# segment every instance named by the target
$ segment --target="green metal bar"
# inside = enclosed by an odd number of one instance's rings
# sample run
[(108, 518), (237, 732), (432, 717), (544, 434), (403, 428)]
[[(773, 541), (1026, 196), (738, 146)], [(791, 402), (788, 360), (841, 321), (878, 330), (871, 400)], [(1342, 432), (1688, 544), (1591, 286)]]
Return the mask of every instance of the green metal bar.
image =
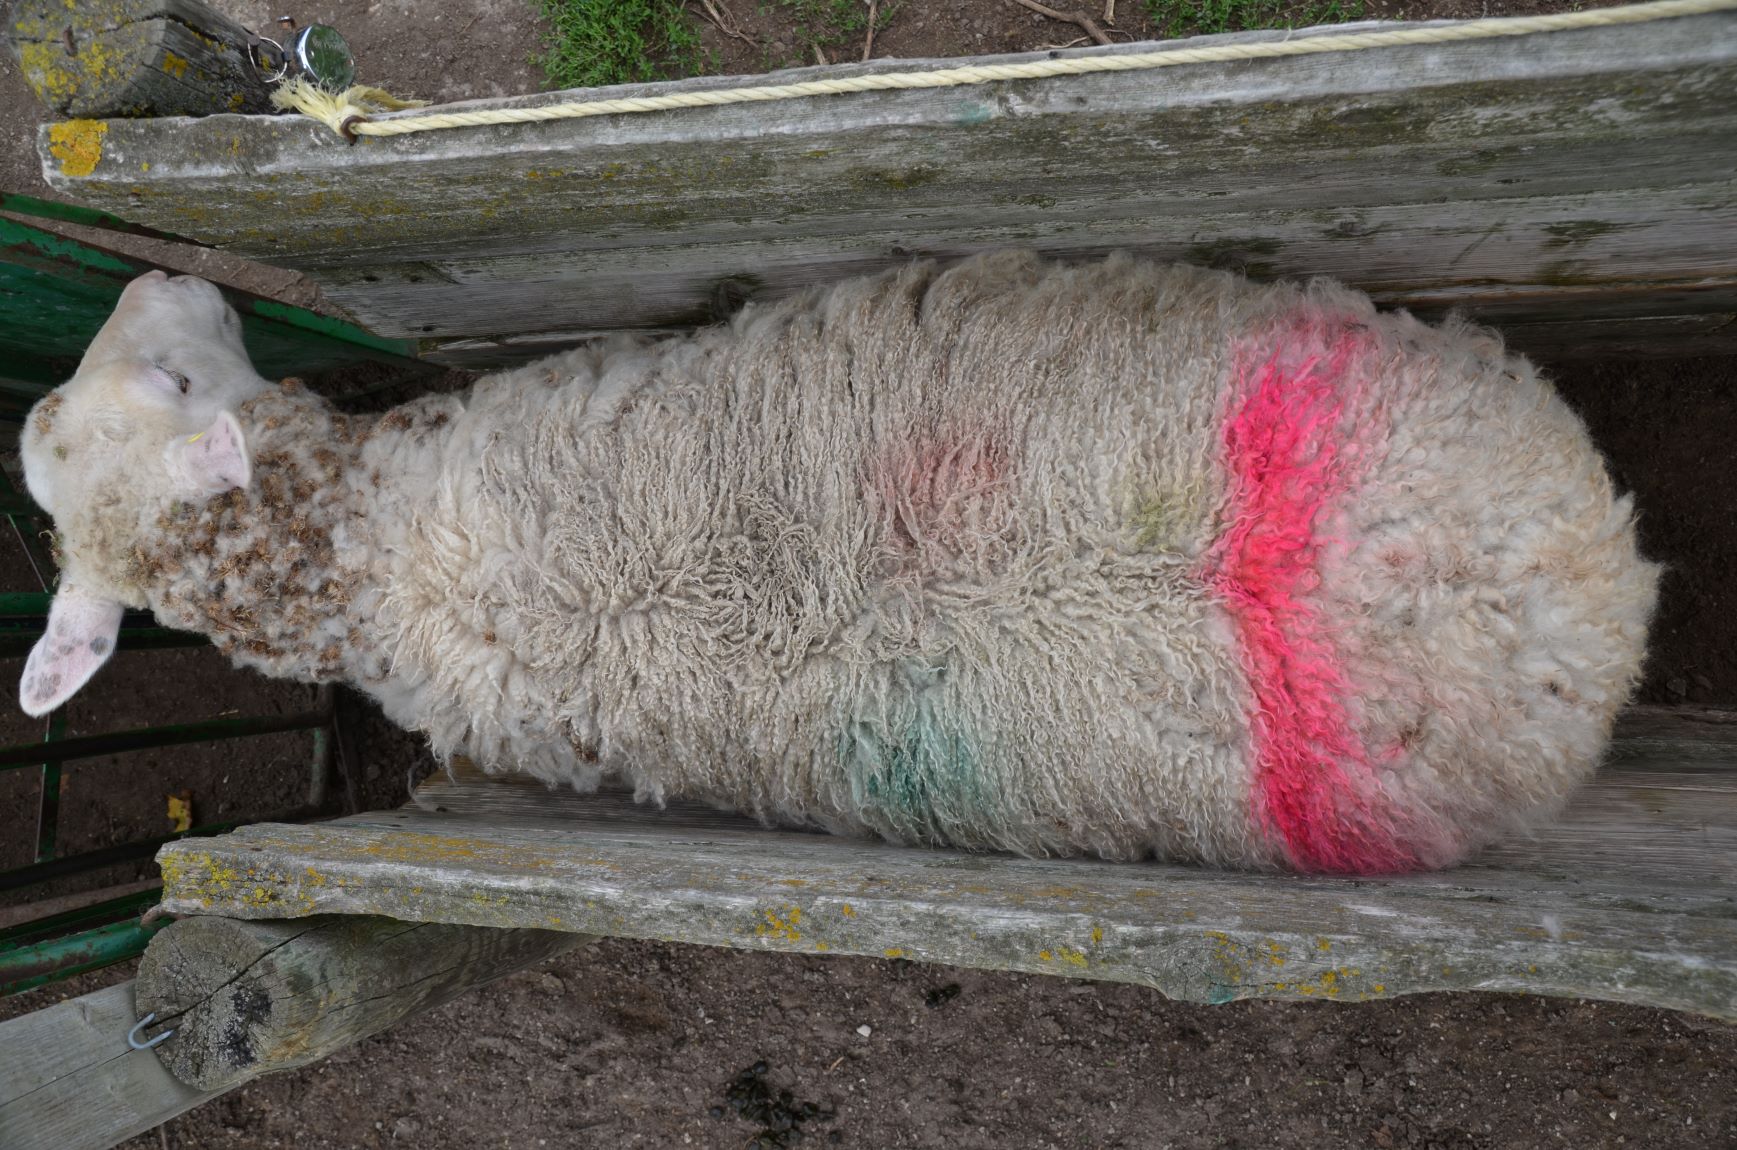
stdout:
[(41, 588), (46, 592), (57, 576), (56, 565), (50, 549), (45, 547), (38, 536), (39, 518), (45, 516), (26, 494), (18, 490), (4, 470), (0, 467), (0, 513), (6, 516)]
[[(0, 377), (0, 423), (8, 424), (21, 428), (35, 402), (51, 390), (53, 385), (49, 383), (27, 383), (19, 377), (28, 373), (15, 370), (15, 365), (8, 361), (6, 368), (10, 375)], [(0, 322), (4, 322), (4, 310), (0, 308)], [(8, 435), (6, 438), (15, 444), (16, 440)]]
[(159, 902), (162, 888), (158, 885), (114, 898), (0, 930), (0, 955), (74, 931), (138, 916)]
[(420, 348), (419, 342), (378, 336), (344, 320), (266, 298), (248, 295), (230, 300), (244, 316), (249, 314), (288, 325), (313, 334), (371, 349), (394, 359), (411, 361), (415, 365), (437, 375), (443, 369), (416, 358)]
[[(288, 715), (212, 720), (65, 739), (57, 745), (57, 757), (63, 761), (106, 755), (141, 749), (309, 729), (323, 726), (330, 721), (330, 714), (323, 710)], [(39, 764), (42, 752), (40, 742), (0, 748), (0, 770)]]
[(20, 377), (23, 373), (17, 371), (17, 363), (9, 361), (7, 365), (7, 375), (0, 378), (0, 402), (25, 412), (39, 399), (54, 389), (55, 383), (38, 382)]
[[(62, 784), (62, 764), (57, 758), (41, 763), (37, 847), (34, 861), (43, 862), (52, 859), (55, 854)], [(65, 740), (66, 728), (65, 708), (58, 708), (49, 715), (43, 747)]]
[(148, 925), (138, 920), (117, 923), (23, 947), (0, 956), (0, 996), (13, 994), (118, 962), (142, 953), (152, 936), (168, 924), (167, 918)]
[[(8, 376), (52, 383), (65, 379), (71, 371), (55, 371), (54, 357), (75, 363), (113, 308), (124, 285), (156, 265), (0, 216), (0, 303), (11, 326), (0, 330), (0, 346), (5, 349)], [(367, 360), (435, 371), (441, 370), (417, 358), (421, 342), (380, 337), (350, 322), (222, 286), (223, 295), (242, 317), (244, 339), (256, 366), (268, 376)]]
[[(202, 825), (180, 833), (100, 849), (15, 868), (0, 872), (0, 891), (19, 889), (64, 876), (122, 863), (151, 858), (164, 844), (186, 838), (207, 837), (233, 830), (240, 823), (226, 822)], [(295, 814), (276, 821), (295, 821), (303, 815)]]
[[(209, 641), (204, 636), (162, 628), (122, 629), (116, 648), (122, 651), (173, 649), (205, 646)], [(39, 627), (30, 631), (10, 631), (0, 628), (0, 658), (26, 656), (40, 637), (43, 630)]]
[[(42, 633), (53, 598), (53, 592), (0, 592), (0, 657), (21, 657), (28, 654)], [(123, 618), (117, 646), (119, 650), (148, 650), (199, 647), (208, 644), (209, 640), (200, 634), (157, 627), (152, 616), (145, 612), (129, 612)]]
[(313, 731), (313, 749), (309, 767), (308, 806), (312, 809), (321, 809), (325, 804), (333, 757), (333, 744), (332, 729), (335, 725), (335, 707), (336, 685), (324, 682), (317, 690), (316, 707), (332, 718), (331, 722)]
[(130, 222), (108, 213), (86, 207), (46, 200), (14, 193), (0, 193), (0, 210), (112, 231), (116, 231), (202, 247), (208, 246), (195, 241)]

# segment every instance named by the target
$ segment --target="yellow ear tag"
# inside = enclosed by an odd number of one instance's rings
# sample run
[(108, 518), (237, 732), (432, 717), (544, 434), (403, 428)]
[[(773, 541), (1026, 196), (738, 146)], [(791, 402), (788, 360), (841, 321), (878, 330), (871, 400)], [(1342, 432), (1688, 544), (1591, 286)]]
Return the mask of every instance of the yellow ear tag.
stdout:
[(205, 432), (202, 431), (190, 437), (187, 442), (191, 444), (198, 442), (204, 436)]

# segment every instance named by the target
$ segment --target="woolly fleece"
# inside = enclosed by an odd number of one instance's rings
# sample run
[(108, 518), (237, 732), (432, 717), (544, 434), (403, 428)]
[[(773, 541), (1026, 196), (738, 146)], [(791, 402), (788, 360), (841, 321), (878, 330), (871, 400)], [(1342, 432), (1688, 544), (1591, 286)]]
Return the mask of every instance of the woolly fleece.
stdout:
[(1001, 252), (944, 270), (926, 262), (744, 312), (730, 325), (663, 343), (619, 337), (480, 381), (467, 397), (428, 397), (371, 420), (344, 416), (294, 384), (265, 391), (236, 410), (252, 454), (253, 482), (203, 503), (164, 497), (146, 476), (103, 498), (105, 526), (64, 542), (125, 601), (212, 637), (240, 663), (276, 675), (356, 683), (445, 755), (587, 788), (618, 775), (649, 799), (681, 794), (784, 822), (915, 843), (1311, 871), (1367, 872), (1436, 867), (1550, 812), (1592, 771), (1638, 672), (1657, 579), (1581, 425), (1534, 370), (1481, 328), (1429, 327), (1328, 283), (1258, 287), (1226, 274), (1119, 258), (1077, 267)]

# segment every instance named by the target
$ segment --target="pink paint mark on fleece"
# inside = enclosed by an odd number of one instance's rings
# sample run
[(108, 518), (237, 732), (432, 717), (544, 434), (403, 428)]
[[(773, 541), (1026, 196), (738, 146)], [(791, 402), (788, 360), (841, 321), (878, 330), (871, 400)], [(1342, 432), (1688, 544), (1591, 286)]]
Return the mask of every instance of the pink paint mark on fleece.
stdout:
[(1347, 706), (1351, 691), (1327, 620), (1310, 594), (1319, 585), (1323, 519), (1356, 482), (1362, 461), (1384, 444), (1380, 404), (1371, 401), (1371, 380), (1356, 377), (1358, 366), (1369, 362), (1366, 331), (1350, 321), (1300, 317), (1238, 353), (1233, 369), (1235, 386), (1222, 436), (1230, 484), (1228, 528), (1209, 556), (1205, 578), (1223, 597), (1240, 630), (1243, 659), (1255, 698), (1256, 808), (1267, 832), (1280, 839), (1294, 867), (1317, 872), (1366, 873), (1416, 869), (1425, 864), (1406, 839), (1406, 819), (1385, 798), (1366, 749), (1353, 729)]

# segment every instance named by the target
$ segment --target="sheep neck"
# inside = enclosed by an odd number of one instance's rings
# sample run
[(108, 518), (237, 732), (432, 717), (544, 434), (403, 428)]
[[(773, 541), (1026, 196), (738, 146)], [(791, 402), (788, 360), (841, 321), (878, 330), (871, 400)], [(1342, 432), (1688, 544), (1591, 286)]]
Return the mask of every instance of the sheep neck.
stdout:
[(345, 543), (365, 531), (367, 511), (354, 479), (363, 442), (378, 421), (373, 417), (345, 417), (292, 380), (245, 403), (237, 412), (253, 453), (252, 483), (204, 502), (170, 501), (148, 511), (133, 558), (136, 576), (159, 619), (167, 626), (202, 633), (237, 662), (271, 675), (317, 682), (364, 678), (362, 643), (357, 642), (356, 600), (366, 592), (366, 573), (344, 557), (357, 553)]

